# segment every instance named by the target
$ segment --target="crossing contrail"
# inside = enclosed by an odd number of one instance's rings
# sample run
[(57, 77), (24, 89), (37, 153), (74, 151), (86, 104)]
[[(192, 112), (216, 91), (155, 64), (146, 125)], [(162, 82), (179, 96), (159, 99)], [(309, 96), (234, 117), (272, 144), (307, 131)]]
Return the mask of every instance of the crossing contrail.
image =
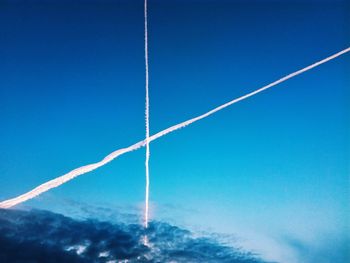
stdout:
[[(128, 147), (117, 150), (106, 156), (105, 158), (98, 162), (77, 168), (61, 176), (42, 184), (30, 191), (17, 197), (0, 202), (0, 208), (9, 208), (33, 198), (51, 189), (59, 186), (69, 181), (78, 176), (94, 170), (110, 162), (119, 156), (126, 153), (139, 149), (147, 144), (147, 138)], [(189, 125), (195, 122), (205, 118), (233, 104), (253, 96), (296, 76), (323, 64), (340, 56), (350, 51), (350, 47), (345, 49), (328, 57), (306, 67), (285, 76), (269, 84), (249, 93), (230, 101), (215, 108), (203, 114), (165, 129), (149, 137), (148, 142), (153, 141), (167, 134)]]
[(147, 0), (145, 0), (144, 3), (144, 31), (145, 37), (144, 35), (145, 57), (145, 90), (146, 94), (145, 101), (145, 116), (146, 138), (146, 147), (145, 170), (145, 177), (146, 181), (145, 192), (145, 199), (144, 224), (146, 228), (148, 227), (149, 209), (149, 186), (150, 182), (149, 175), (149, 161), (150, 155), (149, 138), (150, 134), (149, 123), (149, 78), (148, 55), (148, 35), (147, 12)]

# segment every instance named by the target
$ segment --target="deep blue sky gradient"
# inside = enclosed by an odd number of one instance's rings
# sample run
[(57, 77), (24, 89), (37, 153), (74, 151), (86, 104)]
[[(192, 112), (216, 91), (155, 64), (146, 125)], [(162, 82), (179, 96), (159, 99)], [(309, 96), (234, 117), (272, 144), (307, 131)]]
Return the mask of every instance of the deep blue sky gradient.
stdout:
[[(303, 238), (325, 233), (341, 236), (346, 235), (349, 192), (349, 54), (337, 59), (191, 126), (151, 143), (151, 196), (154, 218), (163, 216), (162, 207), (174, 206), (174, 220), (230, 233), (243, 229), (255, 229), (275, 236), (282, 233)], [(133, 1), (1, 1), (0, 6), (0, 169), (1, 200), (13, 197), (79, 166), (99, 160), (112, 151), (144, 139), (144, 80), (143, 1)], [(149, 1), (150, 114), (152, 134), (253, 90), (349, 46), (349, 4), (344, 1)], [(56, 206), (60, 206), (59, 199), (68, 199), (89, 203), (105, 202), (110, 204), (142, 206), (144, 195), (144, 149), (119, 158), (109, 165), (81, 177), (25, 205), (41, 206), (52, 197)]]

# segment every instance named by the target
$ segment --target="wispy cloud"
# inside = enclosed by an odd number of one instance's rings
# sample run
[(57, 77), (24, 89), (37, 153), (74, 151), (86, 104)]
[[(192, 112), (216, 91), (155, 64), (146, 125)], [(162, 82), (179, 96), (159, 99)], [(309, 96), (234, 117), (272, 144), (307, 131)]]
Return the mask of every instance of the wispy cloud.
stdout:
[(339, 235), (333, 235), (329, 234), (329, 235), (323, 237), (316, 241), (310, 242), (303, 241), (299, 239), (290, 237), (286, 237), (281, 240), (284, 242), (294, 251), (296, 260), (299, 262), (312, 263), (316, 262), (319, 263), (337, 263), (350, 262), (350, 241), (348, 237)]

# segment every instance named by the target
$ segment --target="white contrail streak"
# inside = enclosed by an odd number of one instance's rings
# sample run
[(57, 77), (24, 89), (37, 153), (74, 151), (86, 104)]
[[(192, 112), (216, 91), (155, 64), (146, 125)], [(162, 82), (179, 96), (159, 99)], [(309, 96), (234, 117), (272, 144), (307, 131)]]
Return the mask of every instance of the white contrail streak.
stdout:
[[(61, 176), (42, 184), (30, 191), (17, 197), (0, 202), (0, 208), (9, 208), (33, 198), (53, 188), (57, 187), (78, 176), (94, 170), (110, 162), (121, 155), (138, 149), (146, 145), (146, 140), (143, 140), (128, 147), (117, 150), (108, 155), (102, 160), (98, 162), (77, 168)], [(350, 51), (350, 47), (349, 47), (341, 51), (315, 63), (288, 75), (285, 76), (265, 86), (247, 94), (228, 102), (209, 111), (199, 116), (175, 125), (157, 133), (149, 137), (149, 142), (153, 141), (167, 134), (184, 127), (209, 116), (212, 114), (240, 101), (244, 100), (281, 83), (320, 65), (336, 58)]]
[(145, 177), (146, 181), (145, 192), (145, 198), (144, 225), (147, 229), (148, 226), (149, 214), (149, 186), (150, 182), (149, 175), (149, 161), (150, 155), (149, 138), (150, 134), (149, 123), (149, 78), (148, 55), (148, 35), (147, 12), (147, 0), (145, 0), (144, 3), (144, 32), (145, 60), (145, 90), (146, 94), (145, 101), (145, 114), (146, 142), (146, 147), (145, 170)]

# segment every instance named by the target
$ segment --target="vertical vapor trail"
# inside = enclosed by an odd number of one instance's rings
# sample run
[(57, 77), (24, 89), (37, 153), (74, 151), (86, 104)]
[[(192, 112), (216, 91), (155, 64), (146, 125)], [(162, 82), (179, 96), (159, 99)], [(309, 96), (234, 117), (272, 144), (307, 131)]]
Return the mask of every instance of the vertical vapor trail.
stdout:
[(145, 170), (146, 183), (145, 190), (145, 198), (144, 225), (147, 229), (148, 225), (149, 215), (149, 179), (149, 161), (150, 155), (149, 138), (150, 134), (149, 129), (149, 78), (148, 55), (148, 35), (147, 12), (147, 0), (145, 0), (144, 3), (144, 32), (145, 60), (145, 90), (146, 94), (145, 101), (145, 117), (146, 139), (146, 147)]
[[(69, 181), (78, 176), (94, 170), (110, 162), (119, 156), (126, 153), (139, 149), (147, 144), (147, 140), (143, 140), (125, 148), (119, 149), (109, 154), (105, 158), (98, 162), (77, 168), (61, 176), (42, 184), (30, 191), (17, 197), (0, 202), (0, 208), (9, 208), (33, 198), (51, 189), (59, 186)], [(148, 143), (153, 141), (167, 134), (189, 125), (197, 121), (205, 118), (229, 106), (253, 96), (261, 92), (288, 80), (296, 76), (321, 65), (338, 57), (350, 51), (350, 47), (306, 67), (283, 77), (265, 86), (247, 94), (230, 101), (207, 112), (201, 115), (191, 119), (172, 126), (149, 137)]]

